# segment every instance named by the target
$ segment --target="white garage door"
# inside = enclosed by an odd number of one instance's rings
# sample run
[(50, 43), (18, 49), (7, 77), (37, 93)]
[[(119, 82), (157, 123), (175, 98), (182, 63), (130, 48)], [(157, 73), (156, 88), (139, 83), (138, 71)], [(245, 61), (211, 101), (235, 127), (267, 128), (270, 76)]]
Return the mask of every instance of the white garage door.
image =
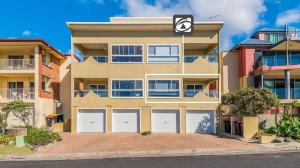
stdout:
[(165, 110), (153, 110), (152, 113), (152, 119), (151, 117), (152, 123), (152, 132), (157, 133), (174, 133), (179, 132), (179, 110), (167, 110), (163, 109)]
[(215, 132), (215, 125), (214, 120), (215, 122), (214, 115), (214, 111), (212, 110), (188, 110), (186, 116), (186, 120), (187, 132), (190, 133), (211, 133), (211, 134)]
[(139, 110), (137, 109), (115, 109), (113, 110), (112, 121), (112, 131), (115, 132), (139, 132), (140, 123), (139, 116)]
[(105, 132), (105, 110), (103, 109), (78, 109), (77, 122), (77, 132)]

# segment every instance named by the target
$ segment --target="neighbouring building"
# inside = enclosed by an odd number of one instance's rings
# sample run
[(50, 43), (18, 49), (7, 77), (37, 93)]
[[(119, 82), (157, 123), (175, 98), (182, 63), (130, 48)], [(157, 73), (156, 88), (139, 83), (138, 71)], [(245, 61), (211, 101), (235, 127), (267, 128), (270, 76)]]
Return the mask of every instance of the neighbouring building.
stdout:
[(72, 132), (76, 133), (83, 132), (139, 132), (150, 131), (154, 132), (187, 133), (197, 132), (216, 133), (216, 112), (220, 103), (222, 59), (219, 55), (220, 30), (224, 22), (195, 22), (193, 35), (175, 36), (172, 31), (172, 18), (145, 18), (123, 17), (112, 17), (109, 22), (68, 22), (67, 25), (71, 31), (71, 54), (76, 53), (82, 57), (82, 62), (72, 62), (71, 69), (71, 118)]
[[(282, 29), (262, 29), (258, 31), (250, 38), (238, 44), (230, 52), (223, 52), (223, 56), (224, 64), (223, 68), (224, 74), (224, 92), (234, 91), (240, 88), (249, 87), (256, 87), (254, 88), (265, 87), (271, 89), (278, 97), (283, 102), (291, 102), (292, 99), (300, 99), (300, 35), (299, 29), (289, 27)], [(277, 112), (277, 109), (273, 109), (269, 112)]]
[[(70, 105), (70, 98), (63, 97), (62, 102), (60, 98), (61, 96), (66, 94), (69, 87), (70, 79), (70, 66), (65, 65), (71, 63), (70, 58), (57, 50), (41, 39), (0, 39), (0, 110), (7, 103), (14, 100), (22, 100), (29, 103), (30, 108), (26, 109), (31, 111), (31, 123), (35, 126), (39, 127), (45, 125), (45, 117), (50, 114), (55, 113), (64, 113), (69, 114), (68, 110)], [(8, 122), (9, 127), (23, 124), (17, 119), (10, 114)], [(66, 84), (62, 90), (60, 85), (61, 81)]]

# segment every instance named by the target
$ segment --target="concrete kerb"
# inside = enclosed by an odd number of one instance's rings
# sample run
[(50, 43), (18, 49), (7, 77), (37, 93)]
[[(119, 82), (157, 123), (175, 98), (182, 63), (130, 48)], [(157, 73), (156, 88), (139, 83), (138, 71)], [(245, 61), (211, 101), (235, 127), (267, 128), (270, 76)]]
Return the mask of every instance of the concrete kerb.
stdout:
[(192, 150), (181, 150), (175, 151), (177, 150), (167, 151), (146, 151), (148, 152), (143, 151), (139, 152), (110, 152), (94, 153), (60, 154), (41, 154), (37, 155), (37, 154), (17, 156), (15, 155), (4, 156), (0, 157), (0, 161), (55, 161), (64, 160), (97, 159), (120, 158), (148, 157), (168, 157), (191, 156), (203, 156), (226, 155), (240, 155), (263, 154), (281, 153), (294, 152), (300, 152), (300, 147), (291, 146), (293, 147), (277, 148), (267, 148), (252, 150), (196, 150), (198, 149)]

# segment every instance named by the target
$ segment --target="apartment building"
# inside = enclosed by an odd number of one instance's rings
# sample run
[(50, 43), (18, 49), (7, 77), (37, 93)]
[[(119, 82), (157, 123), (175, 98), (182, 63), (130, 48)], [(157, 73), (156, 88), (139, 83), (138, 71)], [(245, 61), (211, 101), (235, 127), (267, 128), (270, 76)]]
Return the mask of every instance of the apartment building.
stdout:
[(293, 99), (300, 99), (300, 38), (299, 29), (289, 27), (281, 29), (262, 29), (258, 31), (250, 38), (236, 45), (231, 51), (223, 53), (224, 61), (224, 91), (226, 92), (235, 90), (239, 88), (248, 87), (265, 87), (271, 89), (278, 97), (283, 102), (289, 102)]
[[(70, 63), (67, 57), (57, 50), (41, 39), (0, 39), (0, 110), (7, 103), (14, 100), (20, 100), (30, 103), (28, 110), (32, 111), (30, 116), (32, 124), (39, 127), (45, 125), (45, 117), (49, 114), (63, 112), (67, 107), (63, 107), (62, 103), (60, 100), (60, 82), (67, 80), (66, 77), (70, 70), (63, 64)], [(11, 115), (8, 121), (9, 126), (20, 125), (20, 121)], [(68, 99), (64, 99), (64, 103), (68, 101)]]
[(216, 133), (216, 114), (220, 101), (221, 79), (221, 65), (222, 57), (219, 58), (220, 29), (224, 26), (222, 22), (195, 22), (193, 35), (179, 36), (173, 34), (172, 18), (146, 18), (124, 17), (112, 17), (109, 22), (68, 22), (67, 25), (71, 31), (71, 53), (81, 55), (82, 62), (72, 62), (71, 69), (71, 110), (72, 132), (76, 133), (85, 132), (103, 132), (107, 133), (122, 132), (138, 132), (151, 131), (155, 133), (165, 132), (170, 133), (191, 133), (195, 132)]

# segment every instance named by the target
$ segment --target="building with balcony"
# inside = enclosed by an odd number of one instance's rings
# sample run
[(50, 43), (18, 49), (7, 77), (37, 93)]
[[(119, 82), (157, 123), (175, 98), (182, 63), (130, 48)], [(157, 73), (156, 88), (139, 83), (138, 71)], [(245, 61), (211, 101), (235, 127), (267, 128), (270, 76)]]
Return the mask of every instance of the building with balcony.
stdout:
[(281, 29), (263, 29), (256, 32), (251, 38), (244, 41), (235, 46), (231, 51), (223, 53), (224, 61), (224, 91), (226, 92), (235, 90), (244, 87), (265, 87), (271, 89), (278, 97), (283, 102), (289, 102), (293, 99), (300, 99), (300, 35), (299, 29), (288, 27)]
[[(66, 77), (69, 72), (68, 72), (66, 64), (71, 61), (66, 61), (70, 59), (41, 39), (0, 39), (0, 110), (5, 104), (14, 100), (21, 100), (29, 103), (29, 109), (31, 112), (31, 116), (30, 116), (32, 124), (36, 126), (40, 126), (45, 125), (45, 118), (47, 115), (65, 110), (61, 102), (60, 95), (60, 83), (67, 80)], [(22, 124), (18, 120), (11, 116), (10, 115), (8, 122), (9, 126), (18, 125)]]
[(72, 93), (71, 110), (72, 132), (103, 132), (107, 133), (116, 132), (139, 132), (150, 131), (154, 132), (187, 133), (195, 132), (208, 133), (216, 133), (216, 112), (220, 102), (221, 78), (221, 63), (223, 57), (219, 58), (220, 29), (224, 26), (222, 22), (195, 22), (193, 35), (177, 36), (173, 34), (172, 18), (146, 18), (124, 17), (112, 17), (109, 22), (68, 22), (67, 25), (71, 31), (71, 53), (80, 55), (83, 61), (71, 63), (71, 87)]

